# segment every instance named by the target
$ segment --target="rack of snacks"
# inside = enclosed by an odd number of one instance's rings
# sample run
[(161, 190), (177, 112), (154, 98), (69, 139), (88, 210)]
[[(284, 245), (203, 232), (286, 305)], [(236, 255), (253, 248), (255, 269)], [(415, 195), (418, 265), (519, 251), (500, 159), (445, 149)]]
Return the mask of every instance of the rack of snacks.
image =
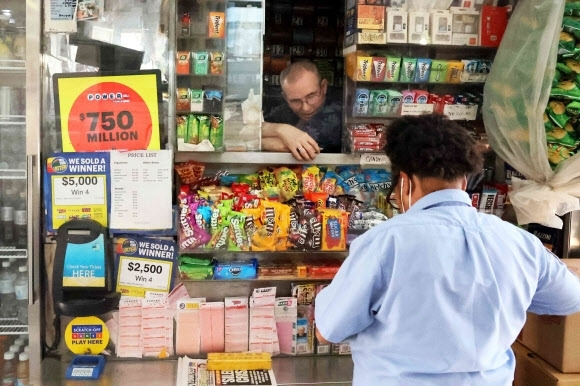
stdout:
[(176, 24), (176, 86), (177, 90), (176, 103), (178, 150), (203, 151), (220, 151), (223, 147), (224, 94), (226, 85), (225, 70), (226, 63), (225, 56), (225, 2), (208, 2), (196, 0), (182, 0), (177, 3), (178, 22)]
[(350, 152), (380, 152), (384, 145), (384, 130), (388, 120), (401, 115), (414, 115), (428, 113), (444, 113), (452, 119), (466, 121), (481, 121), (480, 112), (484, 84), (493, 62), (493, 58), (507, 24), (507, 7), (494, 7), (434, 9), (426, 10), (386, 7), (382, 5), (348, 4), (346, 12), (344, 56), (346, 77), (344, 90), (345, 100), (344, 114), (346, 126), (343, 142), (344, 150)]

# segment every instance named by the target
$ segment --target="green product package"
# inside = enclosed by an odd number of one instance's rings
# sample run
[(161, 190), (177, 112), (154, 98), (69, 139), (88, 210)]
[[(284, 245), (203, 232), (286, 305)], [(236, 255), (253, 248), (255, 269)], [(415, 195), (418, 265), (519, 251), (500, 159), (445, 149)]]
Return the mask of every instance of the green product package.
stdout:
[(205, 266), (184, 264), (182, 263), (179, 267), (180, 273), (182, 279), (197, 280), (213, 279), (213, 265)]
[(388, 97), (389, 95), (388, 104), (387, 115), (393, 115), (398, 114), (399, 109), (402, 101), (402, 93), (397, 91), (392, 90), (388, 90)]
[(206, 52), (195, 52), (193, 53), (194, 63), (194, 74), (197, 75), (207, 75), (209, 66), (208, 53)]
[(210, 119), (210, 128), (209, 139), (214, 148), (219, 149), (223, 146), (223, 137), (224, 133), (223, 126), (223, 117), (216, 115), (212, 115)]
[(404, 82), (413, 82), (415, 78), (415, 71), (417, 62), (417, 58), (403, 58), (401, 64), (401, 68), (399, 77), (399, 81)]
[(205, 115), (199, 115), (195, 117), (198, 119), (199, 131), (199, 142), (210, 139), (210, 117)]
[(204, 91), (201, 89), (190, 89), (190, 91), (191, 111), (196, 112), (202, 112), (203, 110), (203, 101)]
[(388, 90), (370, 90), (370, 109), (371, 115), (376, 116), (382, 116), (387, 115), (389, 110), (388, 101), (389, 93), (388, 95)]
[(189, 255), (181, 255), (179, 258), (180, 264), (194, 265), (201, 266), (208, 266), (212, 264), (213, 260), (212, 258), (206, 257), (197, 257)]
[(187, 130), (185, 138), (185, 143), (198, 144), (200, 140), (199, 137), (199, 122), (196, 116), (192, 114), (190, 114), (187, 118)]
[(401, 61), (401, 57), (389, 56), (386, 61), (385, 75), (384, 80), (386, 82), (396, 82), (400, 79)]
[(188, 121), (187, 116), (178, 116), (176, 120), (176, 124), (177, 138), (179, 139), (183, 139), (185, 143), (186, 142), (187, 132), (187, 125)]
[(429, 83), (439, 83), (446, 82), (448, 73), (448, 60), (433, 60), (431, 64), (431, 70), (429, 78)]
[(577, 86), (573, 81), (568, 80), (559, 82), (557, 86), (552, 88), (550, 92), (550, 97), (553, 98), (580, 101), (580, 90)]

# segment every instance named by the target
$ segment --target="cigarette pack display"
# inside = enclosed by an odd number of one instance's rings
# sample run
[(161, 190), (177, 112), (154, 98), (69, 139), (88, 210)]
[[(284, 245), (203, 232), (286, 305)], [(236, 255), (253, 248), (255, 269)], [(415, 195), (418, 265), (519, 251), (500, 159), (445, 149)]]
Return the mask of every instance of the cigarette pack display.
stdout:
[(414, 10), (409, 12), (408, 21), (408, 42), (418, 44), (428, 44), (430, 41), (430, 37), (429, 33), (430, 27), (430, 16), (429, 12), (423, 11), (418, 11)]
[(452, 40), (452, 20), (451, 13), (446, 10), (433, 10), (431, 13), (430, 25), (431, 29), (431, 44), (451, 44)]
[(407, 20), (408, 16), (406, 11), (399, 9), (389, 7), (386, 12), (387, 18), (386, 32), (387, 36), (387, 43), (407, 43)]

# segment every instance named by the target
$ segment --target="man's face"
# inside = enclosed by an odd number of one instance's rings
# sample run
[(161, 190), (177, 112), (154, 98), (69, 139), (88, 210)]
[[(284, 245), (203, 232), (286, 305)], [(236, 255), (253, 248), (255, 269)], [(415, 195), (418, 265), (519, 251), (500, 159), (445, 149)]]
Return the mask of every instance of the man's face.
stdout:
[(296, 115), (301, 119), (308, 122), (320, 109), (324, 105), (327, 88), (327, 80), (319, 81), (316, 75), (310, 72), (303, 71), (294, 82), (285, 81), (282, 87), (284, 97), (289, 106)]

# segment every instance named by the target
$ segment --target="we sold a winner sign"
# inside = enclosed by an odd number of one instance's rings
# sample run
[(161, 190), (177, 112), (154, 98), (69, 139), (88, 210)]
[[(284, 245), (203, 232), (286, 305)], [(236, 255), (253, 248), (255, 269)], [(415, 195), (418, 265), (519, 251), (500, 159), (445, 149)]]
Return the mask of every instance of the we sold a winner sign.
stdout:
[(112, 150), (160, 150), (160, 113), (161, 99), (159, 70), (144, 70), (144, 71), (113, 73), (72, 73), (54, 74), (55, 105), (57, 126), (61, 133), (63, 152), (90, 152)]

